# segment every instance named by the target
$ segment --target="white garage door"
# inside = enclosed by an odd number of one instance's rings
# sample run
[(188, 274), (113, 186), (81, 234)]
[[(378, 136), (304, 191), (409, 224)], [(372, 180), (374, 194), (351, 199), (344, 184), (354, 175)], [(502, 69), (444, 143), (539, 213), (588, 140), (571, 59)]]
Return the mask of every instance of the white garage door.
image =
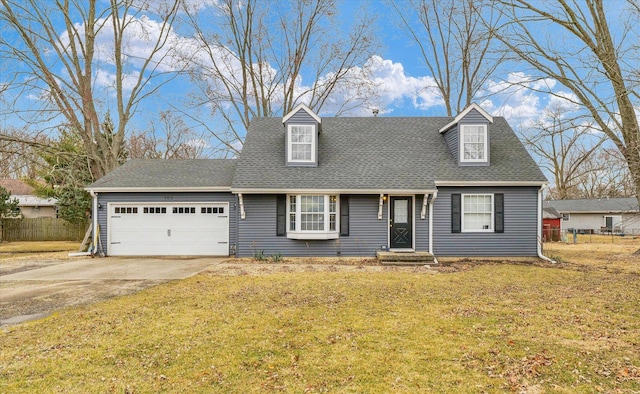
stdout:
[(227, 256), (229, 252), (229, 203), (183, 203), (161, 204), (148, 203), (126, 204), (110, 203), (108, 207), (109, 212), (108, 223), (108, 254), (116, 256), (183, 255), (206, 255)]

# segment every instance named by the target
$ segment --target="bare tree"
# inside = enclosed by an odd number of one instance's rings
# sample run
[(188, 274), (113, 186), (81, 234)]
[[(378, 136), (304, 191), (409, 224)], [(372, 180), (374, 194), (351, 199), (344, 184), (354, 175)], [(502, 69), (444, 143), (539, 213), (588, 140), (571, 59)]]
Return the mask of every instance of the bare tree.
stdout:
[[(494, 0), (500, 4), (504, 23), (496, 30), (499, 38), (516, 58), (523, 61), (531, 67), (531, 72), (540, 74), (540, 78), (553, 78), (572, 92), (574, 102), (582, 106), (597, 126), (615, 145), (624, 158), (634, 184), (634, 194), (640, 200), (640, 131), (636, 109), (639, 99), (637, 62), (640, 52), (638, 45), (638, 12), (640, 8), (637, 0), (628, 0), (624, 2), (608, 2), (606, 11), (603, 0), (559, 0), (551, 2), (543, 2), (523, 0)], [(609, 19), (615, 19), (614, 26), (610, 28)]]
[[(582, 117), (572, 118), (568, 117), (569, 112), (564, 107), (559, 107), (553, 110), (547, 110), (542, 118), (538, 119), (532, 126), (524, 129), (519, 133), (523, 141), (533, 154), (541, 159), (539, 165), (545, 170), (553, 175), (553, 186), (551, 194), (554, 199), (562, 199), (577, 198), (580, 193), (578, 186), (579, 181), (585, 177), (585, 172), (596, 171), (596, 168), (584, 165), (590, 158), (601, 147), (605, 140), (604, 136), (593, 129), (592, 125), (584, 122)], [(602, 167), (607, 164), (601, 163)]]
[[(7, 127), (0, 132), (5, 138), (0, 139), (0, 178), (8, 178), (15, 179), (28, 178), (33, 179), (37, 178), (38, 171), (45, 163), (39, 155), (37, 148), (39, 146), (47, 146), (49, 142), (49, 138), (44, 134), (40, 133), (33, 135), (24, 130), (16, 129), (12, 127)], [(28, 145), (21, 141), (30, 141)]]
[(183, 119), (168, 111), (162, 111), (157, 120), (152, 121), (149, 131), (132, 135), (129, 137), (127, 151), (130, 158), (173, 159), (192, 159), (205, 158), (207, 145), (203, 136), (197, 133), (186, 124)]
[[(493, 50), (498, 41), (493, 38), (494, 25), (492, 5), (476, 0), (391, 0), (390, 4), (398, 16), (402, 28), (419, 48), (421, 59), (435, 80), (436, 86), (443, 98), (448, 117), (454, 115), (469, 105), (500, 64), (502, 55), (498, 54), (498, 58), (490, 59), (491, 53), (500, 53)], [(483, 22), (483, 15), (487, 20)]]
[[(253, 0), (220, 0), (205, 11), (186, 8), (187, 18), (196, 38), (195, 49), (197, 62), (192, 63), (192, 79), (197, 87), (196, 104), (220, 118), (223, 122), (215, 122), (216, 127), (202, 123), (230, 152), (237, 153), (241, 148), (244, 134), (252, 118), (290, 112), (298, 103), (303, 102), (318, 113), (326, 106), (336, 92), (347, 90), (356, 93), (343, 99), (344, 105), (332, 110), (336, 116), (355, 107), (365, 105), (375, 94), (361, 78), (363, 65), (372, 54), (377, 44), (372, 31), (373, 19), (369, 14), (356, 21), (348, 34), (339, 33), (335, 0), (280, 1), (272, 2)], [(201, 24), (202, 18), (211, 21), (206, 25)], [(304, 84), (303, 77), (310, 79), (309, 85)], [(216, 27), (208, 31), (205, 26)]]
[[(8, 89), (18, 98), (35, 97), (42, 105), (34, 110), (26, 110), (20, 106), (23, 100), (15, 100), (16, 106), (6, 110), (21, 116), (25, 124), (41, 124), (56, 127), (62, 125), (80, 138), (87, 156), (93, 178), (99, 178), (119, 165), (128, 124), (141, 102), (158, 91), (175, 73), (178, 63), (169, 61), (171, 57), (170, 42), (172, 35), (171, 27), (178, 12), (179, 0), (162, 2), (162, 6), (150, 0), (133, 1), (127, 0), (112, 0), (105, 2), (96, 0), (78, 1), (0, 0), (0, 22), (4, 25), (5, 33), (0, 39), (0, 51), (4, 62), (12, 62), (16, 76)], [(115, 114), (113, 129), (106, 133), (103, 126), (108, 113)], [(157, 22), (145, 16), (144, 10), (154, 6)], [(134, 45), (136, 40), (144, 41), (144, 48)]]
[(581, 175), (576, 180), (576, 185), (580, 193), (579, 197), (590, 199), (620, 197), (630, 197), (634, 196), (634, 187), (625, 160), (617, 149), (603, 147), (591, 155), (581, 164)]

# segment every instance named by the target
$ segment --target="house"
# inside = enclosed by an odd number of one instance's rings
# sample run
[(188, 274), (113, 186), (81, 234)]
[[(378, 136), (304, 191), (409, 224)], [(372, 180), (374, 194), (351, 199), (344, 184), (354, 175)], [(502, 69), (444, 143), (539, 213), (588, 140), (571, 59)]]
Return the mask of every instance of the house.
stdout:
[(108, 255), (224, 255), (249, 256), (258, 253), (292, 256), (373, 256), (379, 250), (427, 252), (437, 256), (540, 256), (542, 209), (541, 189), (546, 179), (504, 118), (491, 116), (474, 103), (455, 117), (420, 117), (322, 118), (302, 104), (281, 118), (257, 118), (252, 121), (241, 153), (237, 159), (165, 161), (132, 160), (86, 188), (93, 197), (95, 227), (99, 227), (97, 242)]
[(23, 181), (14, 179), (0, 179), (0, 186), (7, 190), (11, 194), (11, 198), (18, 199), (18, 212), (14, 213), (17, 217), (30, 218), (49, 217), (53, 218), (57, 217), (57, 200), (53, 198), (42, 198), (34, 195), (34, 188)]
[(552, 200), (544, 201), (544, 208), (554, 208), (561, 216), (561, 231), (571, 231), (575, 230), (579, 233), (599, 233), (636, 234), (640, 233), (640, 212), (638, 208), (638, 200), (634, 197), (628, 198), (577, 199), (565, 200)]

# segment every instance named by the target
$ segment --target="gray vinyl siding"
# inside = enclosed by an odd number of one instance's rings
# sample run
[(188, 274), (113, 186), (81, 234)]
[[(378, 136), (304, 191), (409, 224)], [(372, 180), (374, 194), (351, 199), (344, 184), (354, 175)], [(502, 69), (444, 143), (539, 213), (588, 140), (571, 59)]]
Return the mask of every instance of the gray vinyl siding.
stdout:
[(98, 193), (98, 203), (102, 206), (98, 210), (98, 222), (100, 229), (100, 238), (104, 253), (107, 253), (107, 237), (108, 233), (107, 222), (108, 218), (107, 203), (165, 203), (170, 204), (184, 202), (202, 203), (213, 202), (229, 202), (229, 254), (232, 256), (237, 245), (237, 224), (238, 220), (237, 207), (237, 197), (230, 193), (198, 192), (172, 193), (162, 193), (155, 192), (151, 193)]
[(317, 123), (315, 119), (308, 113), (303, 109), (299, 109), (297, 112), (287, 119), (287, 124), (315, 124)]
[(458, 161), (459, 138), (457, 125), (445, 132), (444, 137), (450, 151), (455, 160)]
[[(301, 109), (298, 111), (289, 118), (285, 124), (285, 132), (286, 136), (285, 147), (285, 160), (288, 166), (313, 167), (318, 166), (319, 159), (318, 154), (320, 126), (312, 116), (308, 114), (305, 110)], [(316, 132), (315, 136), (316, 140), (315, 149), (315, 159), (316, 159), (314, 163), (294, 163), (288, 162), (288, 150), (289, 144), (288, 137), (289, 139), (288, 126), (290, 125), (311, 125), (315, 126), (315, 130)]]
[[(537, 256), (538, 194), (538, 187), (475, 187), (473, 188), (440, 188), (434, 207), (434, 242), (433, 249), (436, 256)], [(480, 194), (489, 193), (504, 193), (504, 233), (451, 233), (451, 193), (476, 193)]]
[(488, 123), (488, 121), (480, 112), (475, 109), (473, 109), (467, 113), (460, 121), (461, 124), (463, 122), (468, 123), (472, 123), (476, 124), (481, 123)]
[(487, 163), (478, 163), (460, 162), (460, 156), (458, 156), (458, 166), (489, 166), (491, 157), (491, 125), (487, 119), (481, 114), (477, 110), (473, 109), (460, 120), (457, 126), (457, 132), (456, 151), (460, 150), (459, 149), (459, 131), (462, 125), (469, 124), (477, 125), (482, 124), (487, 125), (487, 143), (488, 147), (487, 152)]
[[(376, 251), (388, 246), (388, 200), (384, 202), (382, 220), (378, 220), (379, 195), (349, 195), (349, 235), (332, 240), (299, 240), (289, 239), (285, 236), (276, 236), (276, 195), (243, 195), (246, 219), (238, 221), (238, 257), (251, 257), (256, 252), (262, 252), (266, 255), (280, 254), (284, 256), (297, 256), (301, 257), (320, 256), (339, 256), (375, 256)], [(424, 220), (420, 219), (422, 196), (417, 196), (414, 203), (415, 236), (416, 250), (428, 251), (428, 217)]]

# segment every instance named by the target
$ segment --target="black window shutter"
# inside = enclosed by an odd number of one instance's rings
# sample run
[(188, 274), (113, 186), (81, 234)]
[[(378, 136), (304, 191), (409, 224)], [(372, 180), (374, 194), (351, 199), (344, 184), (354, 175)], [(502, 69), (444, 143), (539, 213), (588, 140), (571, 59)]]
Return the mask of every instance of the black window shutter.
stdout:
[(282, 236), (286, 235), (286, 195), (277, 195), (276, 198), (277, 201), (276, 206), (277, 225), (276, 228), (277, 236)]
[(500, 193), (496, 193), (494, 196), (494, 228), (496, 233), (504, 233), (504, 194)]
[(451, 209), (452, 229), (452, 233), (461, 233), (461, 193), (456, 193), (451, 195)]
[(349, 236), (349, 199), (348, 195), (340, 195), (340, 236)]

